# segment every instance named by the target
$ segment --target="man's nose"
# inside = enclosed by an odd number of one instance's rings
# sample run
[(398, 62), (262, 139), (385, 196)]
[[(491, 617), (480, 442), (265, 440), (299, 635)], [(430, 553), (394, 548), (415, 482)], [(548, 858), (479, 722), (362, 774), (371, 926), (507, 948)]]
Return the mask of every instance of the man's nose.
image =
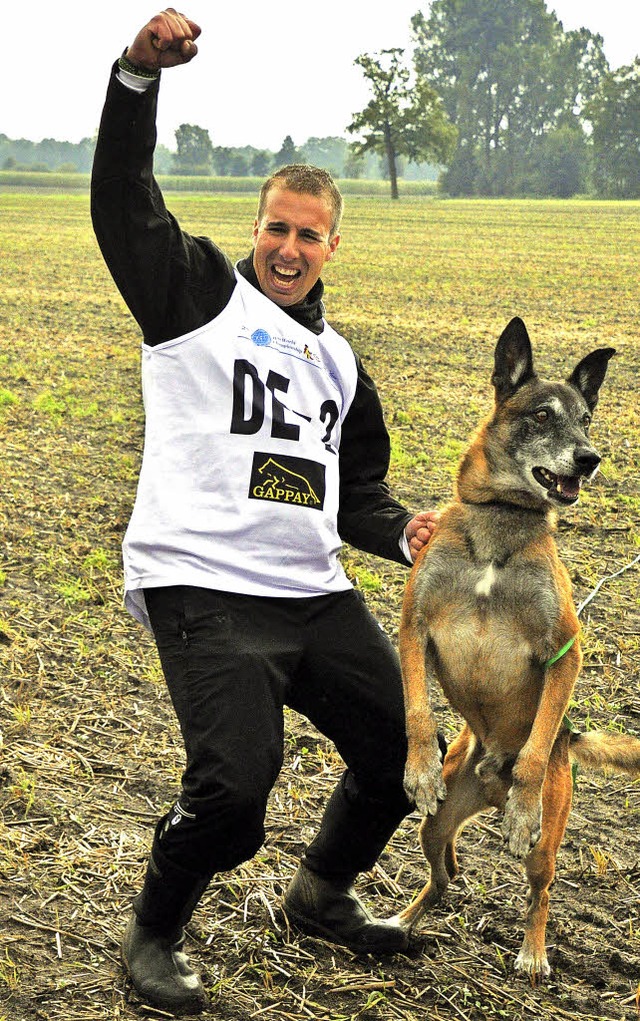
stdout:
[(283, 238), (279, 247), (279, 251), (282, 257), (288, 259), (293, 259), (297, 258), (299, 251), (298, 236), (296, 230), (290, 230)]

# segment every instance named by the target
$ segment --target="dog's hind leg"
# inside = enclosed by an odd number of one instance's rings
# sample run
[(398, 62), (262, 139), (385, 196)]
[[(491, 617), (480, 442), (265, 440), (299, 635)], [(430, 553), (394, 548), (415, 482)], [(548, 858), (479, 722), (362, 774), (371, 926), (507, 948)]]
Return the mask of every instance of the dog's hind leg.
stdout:
[(554, 878), (556, 857), (564, 835), (572, 800), (572, 778), (568, 752), (569, 732), (561, 732), (557, 739), (551, 755), (543, 788), (542, 836), (540, 840), (525, 859), (525, 867), (529, 885), (523, 944), (514, 965), (515, 969), (529, 975), (534, 982), (550, 974), (545, 943), (545, 935), (549, 906), (549, 888)]
[(407, 929), (412, 928), (428, 908), (434, 905), (444, 896), (450, 880), (457, 874), (458, 869), (455, 848), (455, 841), (458, 832), (466, 820), (489, 806), (482, 783), (476, 774), (476, 767), (482, 753), (476, 746), (474, 737), (467, 726), (451, 745), (445, 760), (443, 774), (447, 789), (447, 799), (441, 803), (435, 816), (424, 818), (420, 828), (420, 840), (423, 852), (431, 868), (430, 880), (413, 902), (395, 917), (395, 921)]

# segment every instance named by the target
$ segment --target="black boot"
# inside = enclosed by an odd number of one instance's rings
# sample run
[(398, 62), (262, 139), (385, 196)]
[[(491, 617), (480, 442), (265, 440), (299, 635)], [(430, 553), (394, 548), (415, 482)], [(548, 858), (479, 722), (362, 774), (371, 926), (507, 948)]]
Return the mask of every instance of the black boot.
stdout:
[(353, 889), (353, 879), (330, 879), (314, 873), (305, 865), (301, 864), (285, 894), (283, 904), (284, 910), (289, 920), (304, 932), (322, 937), (358, 952), (375, 953), (390, 953), (405, 950), (409, 942), (408, 935), (399, 925), (374, 918), (360, 901)]
[(413, 809), (404, 792), (400, 772), (394, 784), (380, 785), (375, 797), (360, 788), (353, 773), (347, 770), (336, 787), (326, 807), (318, 834), (307, 848), (301, 865), (284, 896), (283, 908), (290, 921), (304, 931), (321, 936), (360, 952), (394, 952), (406, 949), (409, 941), (406, 933), (398, 924), (373, 918), (355, 894), (352, 885), (357, 874), (372, 868), (398, 825)]
[(184, 934), (181, 927), (170, 933), (164, 933), (153, 927), (142, 927), (133, 911), (124, 935), (121, 950), (124, 965), (138, 994), (148, 1004), (173, 1013), (200, 1013), (209, 1003), (201, 978), (193, 971), (183, 950)]
[(196, 905), (208, 884), (209, 878), (191, 873), (171, 863), (159, 848), (156, 838), (146, 874), (143, 890), (133, 902), (133, 912), (122, 941), (122, 960), (136, 990), (143, 999), (154, 1006), (177, 1013), (198, 1013), (206, 1007), (208, 1000), (201, 980), (191, 967), (183, 950), (184, 936), (183, 926), (187, 924)]

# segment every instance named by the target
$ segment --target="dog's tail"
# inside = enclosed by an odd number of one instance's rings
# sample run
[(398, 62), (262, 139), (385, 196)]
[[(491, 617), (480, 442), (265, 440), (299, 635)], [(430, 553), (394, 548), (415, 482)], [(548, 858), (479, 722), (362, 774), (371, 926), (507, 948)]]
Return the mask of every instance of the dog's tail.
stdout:
[(632, 736), (598, 731), (593, 731), (586, 733), (571, 732), (569, 751), (570, 758), (586, 768), (606, 768), (627, 773), (635, 777), (640, 776), (640, 740)]

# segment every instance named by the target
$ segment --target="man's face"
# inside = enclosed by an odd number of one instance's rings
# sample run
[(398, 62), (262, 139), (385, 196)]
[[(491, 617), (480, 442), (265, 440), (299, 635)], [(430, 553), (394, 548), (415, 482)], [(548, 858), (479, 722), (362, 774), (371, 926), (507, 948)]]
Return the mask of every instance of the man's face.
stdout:
[(340, 239), (339, 235), (330, 238), (332, 219), (331, 208), (327, 197), (289, 191), (286, 187), (273, 186), (268, 192), (261, 221), (254, 221), (253, 238), (254, 248), (253, 259), (255, 271), (262, 292), (279, 306), (290, 306), (301, 302), (319, 278), (324, 264), (333, 256)]

